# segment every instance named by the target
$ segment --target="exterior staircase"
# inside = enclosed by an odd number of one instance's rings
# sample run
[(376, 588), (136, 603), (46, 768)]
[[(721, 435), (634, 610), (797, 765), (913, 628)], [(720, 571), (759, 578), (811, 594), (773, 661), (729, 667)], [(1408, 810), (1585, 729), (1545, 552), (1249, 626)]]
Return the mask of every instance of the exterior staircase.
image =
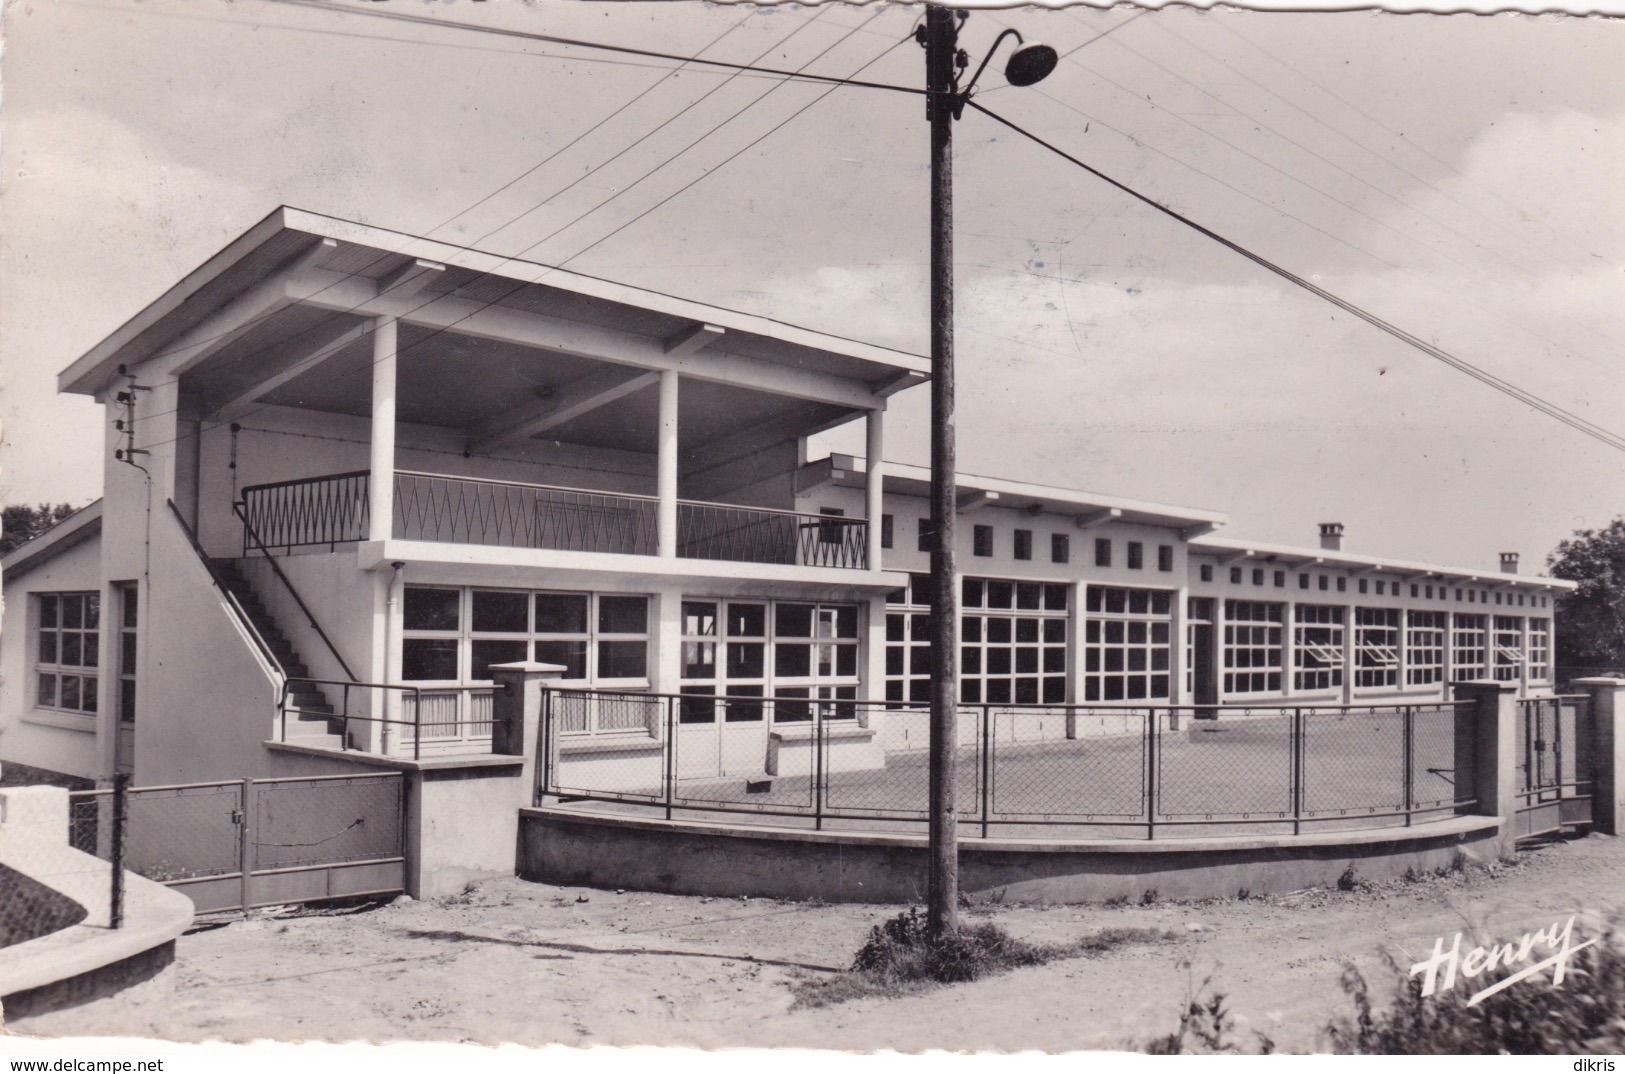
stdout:
[[(235, 559), (211, 559), (211, 568), (230, 591), (274, 656), (288, 679), (298, 679), (310, 676), (308, 667), (258, 596)], [(292, 744), (334, 749), (343, 749), (343, 721), (315, 684), (295, 682), (288, 694), (288, 719), (282, 740)]]

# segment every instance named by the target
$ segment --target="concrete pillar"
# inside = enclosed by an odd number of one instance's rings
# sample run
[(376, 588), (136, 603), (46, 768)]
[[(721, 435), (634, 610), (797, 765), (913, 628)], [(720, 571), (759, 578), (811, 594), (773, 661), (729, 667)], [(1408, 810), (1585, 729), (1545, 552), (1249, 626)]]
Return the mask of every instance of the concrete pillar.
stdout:
[(1344, 604), (1342, 608), (1343, 636), (1343, 666), (1341, 700), (1344, 705), (1352, 705), (1354, 697), (1354, 682), (1357, 669), (1356, 652), (1356, 637), (1357, 625), (1353, 606)]
[(867, 560), (865, 566), (870, 570), (881, 569), (883, 562), (881, 531), (883, 509), (884, 449), (884, 411), (877, 409), (868, 412), (866, 420), (866, 467)]
[[(1189, 617), (1188, 610), (1189, 586), (1181, 586), (1174, 592), (1171, 610), (1170, 635), (1170, 676), (1169, 703), (1178, 706), (1190, 705), (1193, 700), (1186, 688), (1186, 673), (1189, 661), (1188, 628)], [(1177, 727), (1177, 715), (1174, 720)]]
[(495, 686), (492, 697), (492, 754), (519, 756), (524, 760), (524, 800), (516, 803), (514, 808), (531, 804), (528, 792), (534, 785), (537, 748), (541, 719), (543, 687), (546, 683), (559, 680), (567, 670), (565, 666), (525, 661), (491, 665), (490, 669)]
[(1530, 664), (1530, 617), (1521, 615), (1520, 646), (1521, 659), (1519, 667), (1519, 697), (1528, 697), (1531, 691)]
[(384, 540), (392, 535), (395, 447), (397, 360), (397, 323), (393, 318), (380, 317), (375, 320), (373, 333), (372, 402), (369, 476), (369, 540)]
[(662, 589), (654, 594), (652, 604), (652, 630), (653, 652), (651, 686), (655, 693), (680, 693), (682, 669), (682, 636), (683, 630), (682, 595), (679, 589)]
[(1281, 693), (1284, 701), (1291, 699), (1295, 692), (1296, 658), (1296, 600), (1288, 599), (1283, 602), (1281, 659), (1282, 671)]
[(662, 558), (674, 558), (677, 552), (678, 516), (678, 373), (674, 370), (665, 370), (660, 373), (659, 390), (657, 477), (657, 551)]
[(1505, 818), (1501, 841), (1504, 848), (1510, 849), (1516, 837), (1517, 788), (1517, 698), (1515, 685), (1503, 682), (1468, 681), (1451, 683), (1453, 700), (1471, 702), (1472, 707), (1459, 712), (1456, 726), (1454, 766), (1459, 780), (1464, 772), (1471, 771), (1477, 800), (1476, 814)]
[(1594, 736), (1594, 762), (1593, 819), (1596, 830), (1612, 835), (1625, 834), (1625, 725), (1625, 679), (1608, 677), (1590, 677), (1573, 680), (1572, 685), (1591, 697)]

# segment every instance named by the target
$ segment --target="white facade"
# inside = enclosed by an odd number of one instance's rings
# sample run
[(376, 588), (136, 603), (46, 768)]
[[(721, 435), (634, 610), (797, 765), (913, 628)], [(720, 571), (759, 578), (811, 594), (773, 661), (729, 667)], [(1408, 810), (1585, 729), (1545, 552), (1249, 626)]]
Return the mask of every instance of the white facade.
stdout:
[[(490, 730), (489, 664), (528, 659), (566, 666), (566, 683), (633, 694), (684, 694), (682, 735), (716, 740), (716, 774), (758, 771), (820, 701), (888, 748), (913, 748), (926, 664), (917, 576), (928, 569), (924, 470), (839, 457), (806, 461), (805, 438), (838, 423), (865, 421), (871, 459), (883, 460), (886, 398), (928, 376), (926, 360), (676, 299), (291, 210), (279, 210), (63, 373), (62, 389), (96, 396), (110, 417), (101, 529), (64, 554), (7, 572), (7, 605), (27, 604), (28, 626), (0, 638), (8, 684), (38, 672), (40, 593), (99, 592), (99, 654), (131, 653), (135, 670), (100, 668), (97, 713), (43, 712), (8, 687), (0, 749), (7, 758), (90, 776), (130, 767), (145, 785), (287, 772), (287, 711), (309, 747), (399, 754), (409, 734), (442, 749), (478, 749)], [(1568, 583), (1375, 560), (1321, 550), (1251, 547), (1210, 537), (1222, 515), (1008, 481), (963, 477), (959, 496), (963, 701), (986, 705), (1218, 705), (1442, 698), (1447, 681), (1478, 670), (1534, 693), (1549, 689), (1551, 597)], [(659, 753), (659, 735), (628, 708), (586, 718), (579, 746)], [(128, 591), (136, 597), (133, 638), (105, 612)], [(133, 719), (119, 725), (120, 681), (135, 681)], [(1477, 617), (1484, 617), (1484, 664), (1469, 660)], [(348, 724), (310, 714), (325, 705)]]

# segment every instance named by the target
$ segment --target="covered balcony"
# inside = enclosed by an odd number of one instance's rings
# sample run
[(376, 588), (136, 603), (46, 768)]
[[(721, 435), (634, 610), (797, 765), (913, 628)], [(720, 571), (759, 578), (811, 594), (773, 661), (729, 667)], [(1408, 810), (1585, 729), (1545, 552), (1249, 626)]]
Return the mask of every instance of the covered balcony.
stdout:
[(229, 247), (64, 377), (73, 382), (124, 362), (174, 406), (174, 498), (212, 556), (241, 555), (261, 546), (274, 554), (358, 544), (363, 570), (399, 560), (630, 572), (670, 570), (672, 562), (754, 565), (740, 576), (828, 581), (851, 572), (879, 574), (880, 466), (873, 467), (869, 490), (843, 507), (809, 514), (795, 487), (804, 438), (835, 426), (864, 419), (869, 459), (884, 459), (883, 416), (889, 395), (928, 378), (924, 358), (591, 277), (284, 208)]

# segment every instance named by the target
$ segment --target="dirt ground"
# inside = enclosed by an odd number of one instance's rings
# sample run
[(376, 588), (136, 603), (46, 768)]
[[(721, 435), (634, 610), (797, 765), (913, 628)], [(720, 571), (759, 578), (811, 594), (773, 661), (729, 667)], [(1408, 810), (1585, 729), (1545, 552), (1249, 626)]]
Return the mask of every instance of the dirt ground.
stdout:
[[(1380, 951), (1407, 966), (1459, 931), (1504, 940), (1578, 913), (1577, 932), (1625, 902), (1625, 840), (1596, 835), (1522, 852), (1515, 864), (1492, 863), (1451, 875), (1265, 898), (1107, 907), (982, 905), (970, 913), (1032, 941), (1066, 941), (1112, 925), (1172, 929), (1176, 938), (898, 998), (868, 998), (826, 1008), (793, 1009), (793, 982), (847, 966), (871, 926), (896, 913), (897, 907), (681, 897), (546, 886), (508, 879), (483, 882), (448, 900), (397, 903), (343, 916), (276, 917), (272, 912), (191, 933), (179, 941), (176, 965), (151, 982), (97, 1003), (12, 1024), (11, 1031), (38, 1036), (135, 1035), (177, 1040), (389, 1040), (593, 1044), (981, 1051), (1123, 1049), (1174, 1029), (1189, 990), (1207, 978), (1228, 997), (1240, 1044), (1262, 1030), (1284, 1050), (1317, 1051), (1324, 1022), (1351, 1010), (1337, 983), (1345, 961), (1358, 964), (1383, 996), (1395, 980)], [(1513, 987), (1548, 987), (1537, 979)]]

